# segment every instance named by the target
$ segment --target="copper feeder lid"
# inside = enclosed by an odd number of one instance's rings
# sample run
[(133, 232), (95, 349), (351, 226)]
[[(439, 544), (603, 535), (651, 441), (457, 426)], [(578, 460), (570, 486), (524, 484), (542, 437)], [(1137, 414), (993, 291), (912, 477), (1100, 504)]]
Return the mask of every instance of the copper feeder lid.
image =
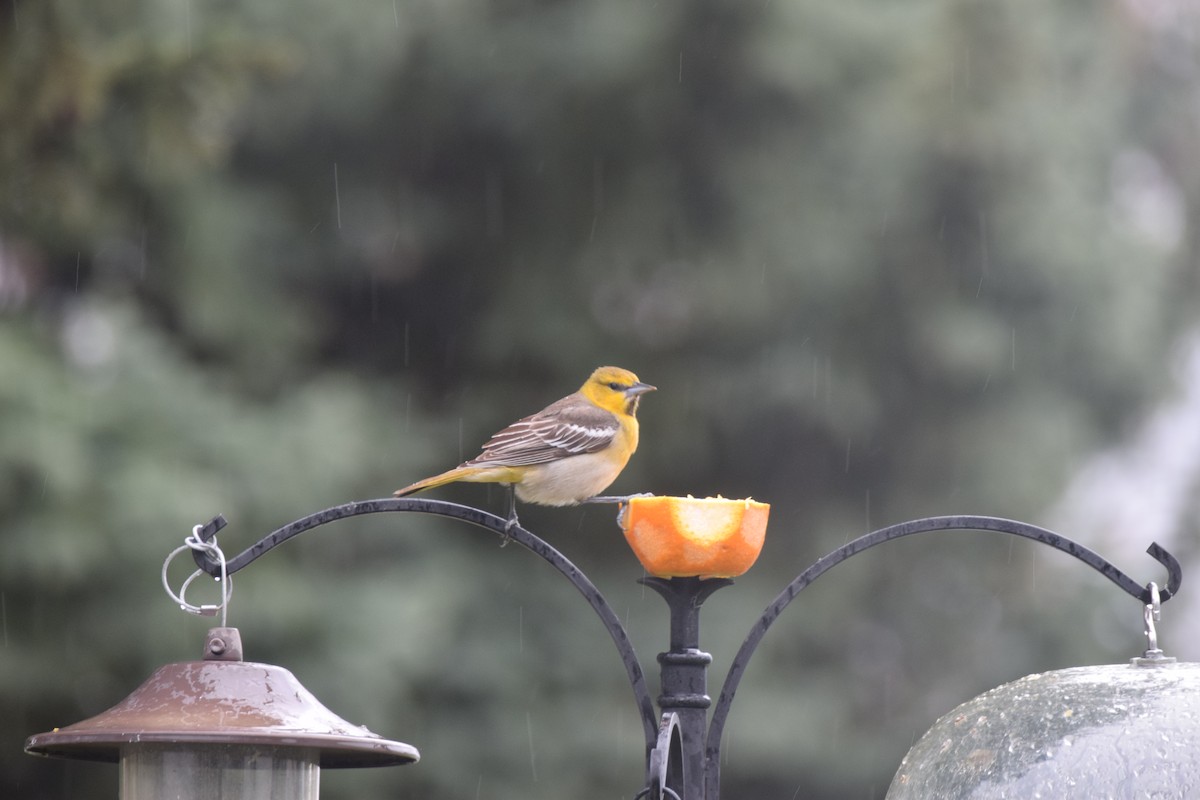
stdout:
[(25, 742), (26, 753), (75, 759), (118, 762), (122, 746), (137, 743), (180, 744), (238, 744), (318, 750), (321, 768), (351, 768), (400, 765), (419, 761), (419, 751), (409, 744), (387, 740), (334, 714), (305, 689), (290, 671), (279, 666), (241, 661), (241, 638), (236, 628), (214, 628), (207, 633), (204, 660), (163, 665), (122, 702), (95, 717), (49, 732), (33, 735)]

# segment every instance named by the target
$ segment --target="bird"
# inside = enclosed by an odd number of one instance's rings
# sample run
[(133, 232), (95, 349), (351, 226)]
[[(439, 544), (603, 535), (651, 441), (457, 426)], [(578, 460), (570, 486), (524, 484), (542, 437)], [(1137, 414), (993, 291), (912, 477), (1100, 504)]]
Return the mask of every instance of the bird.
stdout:
[(568, 506), (591, 500), (611, 484), (626, 465), (639, 444), (639, 425), (636, 415), (642, 395), (657, 388), (641, 381), (632, 371), (612, 366), (603, 366), (594, 370), (579, 390), (500, 430), (485, 443), (480, 454), (452, 469), (424, 479), (393, 492), (398, 498), (454, 482), (498, 483), (509, 487), (509, 512), (506, 535), (518, 524), (515, 500), (545, 506)]

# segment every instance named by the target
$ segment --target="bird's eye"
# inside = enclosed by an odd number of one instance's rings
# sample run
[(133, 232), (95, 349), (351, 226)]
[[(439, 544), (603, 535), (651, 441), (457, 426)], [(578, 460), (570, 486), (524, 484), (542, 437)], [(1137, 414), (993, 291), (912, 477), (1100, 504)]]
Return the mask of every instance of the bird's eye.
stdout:
[(623, 391), (625, 388), (621, 383), (617, 382), (610, 382), (607, 387), (614, 391)]

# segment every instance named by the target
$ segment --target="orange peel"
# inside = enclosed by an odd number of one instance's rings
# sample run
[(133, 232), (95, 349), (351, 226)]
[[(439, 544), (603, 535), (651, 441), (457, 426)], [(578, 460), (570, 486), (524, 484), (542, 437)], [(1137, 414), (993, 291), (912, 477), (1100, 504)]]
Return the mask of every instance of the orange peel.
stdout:
[(618, 520), (633, 551), (648, 573), (656, 577), (734, 577), (745, 573), (756, 561), (763, 547), (770, 505), (749, 499), (705, 498), (661, 496), (631, 497), (623, 507)]

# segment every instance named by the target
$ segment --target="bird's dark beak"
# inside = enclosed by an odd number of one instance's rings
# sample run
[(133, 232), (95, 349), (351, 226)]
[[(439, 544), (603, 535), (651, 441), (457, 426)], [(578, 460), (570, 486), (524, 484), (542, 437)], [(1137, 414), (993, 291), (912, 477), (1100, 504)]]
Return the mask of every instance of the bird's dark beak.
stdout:
[(636, 397), (648, 392), (655, 391), (657, 387), (641, 382), (636, 382), (623, 392), (629, 397)]

